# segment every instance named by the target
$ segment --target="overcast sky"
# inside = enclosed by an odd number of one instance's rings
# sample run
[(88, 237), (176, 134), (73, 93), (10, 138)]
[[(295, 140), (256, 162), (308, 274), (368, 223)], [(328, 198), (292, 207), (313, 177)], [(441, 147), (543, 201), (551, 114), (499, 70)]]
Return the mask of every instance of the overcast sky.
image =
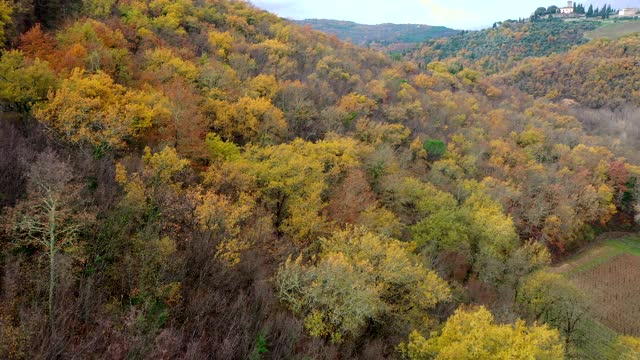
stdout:
[[(554, 5), (565, 6), (567, 1), (546, 0), (395, 0), (250, 0), (254, 5), (284, 17), (298, 20), (313, 18), (345, 20), (368, 24), (391, 23), (409, 23), (446, 26), (458, 29), (475, 29), (491, 25), (496, 21), (529, 16), (537, 7)], [(605, 3), (612, 3), (614, 8), (631, 7), (640, 7), (640, 0), (584, 0), (585, 8), (590, 3), (600, 6)]]

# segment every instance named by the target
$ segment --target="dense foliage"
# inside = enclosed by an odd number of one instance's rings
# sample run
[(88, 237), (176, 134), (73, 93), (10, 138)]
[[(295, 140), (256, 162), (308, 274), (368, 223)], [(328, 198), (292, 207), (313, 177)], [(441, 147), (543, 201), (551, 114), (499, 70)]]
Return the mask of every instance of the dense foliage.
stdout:
[(483, 308), (472, 311), (457, 310), (455, 314), (449, 318), (441, 333), (427, 340), (415, 331), (410, 336), (410, 342), (402, 347), (409, 359), (474, 359), (559, 359), (563, 357), (564, 351), (563, 346), (559, 341), (558, 334), (546, 327), (534, 326), (528, 329), (523, 321), (519, 321), (514, 325), (498, 325), (493, 323), (494, 319), (490, 312)]
[(395, 45), (399, 43), (410, 44), (420, 43), (428, 40), (455, 35), (460, 31), (441, 26), (434, 26), (414, 24), (387, 24), (371, 25), (359, 24), (347, 21), (330, 20), (322, 19), (308, 19), (294, 22), (303, 26), (309, 26), (316, 30), (335, 35), (340, 39), (352, 42), (359, 45), (370, 45), (374, 44), (386, 46), (391, 45)]
[(640, 61), (640, 35), (636, 33), (615, 41), (605, 40), (598, 40), (563, 54), (559, 54), (546, 58), (528, 59), (503, 76), (507, 84), (516, 86), (525, 91), (536, 96), (544, 96), (551, 99), (568, 98), (590, 107), (597, 108), (605, 106), (615, 108), (630, 104), (640, 107), (640, 73), (637, 68)]
[(562, 53), (566, 52), (576, 45), (588, 42), (583, 37), (584, 33), (598, 27), (599, 23), (594, 21), (585, 21), (569, 22), (558, 19), (541, 21), (507, 21), (497, 24), (492, 28), (479, 31), (463, 32), (447, 38), (430, 40), (414, 51), (410, 56), (420, 63), (427, 64), (433, 61), (454, 58), (462, 64), (480, 69), (490, 73), (498, 72), (512, 67), (523, 59), (531, 57), (542, 57), (557, 53)]
[[(43, 16), (43, 6), (0, 0), (0, 21), (7, 34), (15, 32), (0, 56), (0, 277), (0, 358), (45, 358), (403, 358), (472, 358), (487, 356), (554, 359), (588, 354), (575, 329), (588, 330), (591, 321), (577, 290), (544, 270), (551, 262), (589, 244), (598, 230), (632, 228), (638, 209), (640, 168), (622, 156), (629, 148), (587, 132), (571, 106), (519, 92), (462, 61), (434, 61), (422, 67), (408, 59), (395, 60), (373, 50), (359, 48), (256, 9), (242, 0), (111, 0), (44, 3), (51, 12)], [(636, 354), (637, 338), (613, 336), (602, 346), (607, 355)], [(633, 37), (614, 42), (617, 46), (635, 41)], [(518, 49), (506, 47), (516, 57), (522, 56)]]

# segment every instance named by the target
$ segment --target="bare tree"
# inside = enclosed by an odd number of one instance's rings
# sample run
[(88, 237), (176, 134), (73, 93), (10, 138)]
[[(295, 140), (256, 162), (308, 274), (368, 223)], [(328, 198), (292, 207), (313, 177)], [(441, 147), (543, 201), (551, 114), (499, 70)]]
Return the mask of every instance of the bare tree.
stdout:
[(42, 249), (48, 261), (49, 272), (48, 309), (51, 335), (54, 339), (56, 335), (55, 318), (55, 299), (56, 285), (57, 255), (76, 240), (79, 232), (87, 223), (89, 219), (89, 213), (78, 211), (77, 206), (79, 198), (79, 187), (73, 183), (73, 176), (72, 171), (68, 164), (60, 160), (52, 151), (48, 150), (38, 155), (35, 162), (31, 165), (27, 181), (27, 198), (19, 203), (14, 210), (13, 232), (16, 242), (23, 244), (29, 244)]

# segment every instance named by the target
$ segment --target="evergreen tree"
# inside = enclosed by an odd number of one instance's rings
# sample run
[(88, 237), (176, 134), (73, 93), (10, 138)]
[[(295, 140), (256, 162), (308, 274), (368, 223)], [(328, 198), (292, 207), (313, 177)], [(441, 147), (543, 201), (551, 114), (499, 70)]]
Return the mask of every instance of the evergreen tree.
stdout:
[(541, 16), (546, 14), (547, 9), (543, 7), (538, 7), (534, 13), (534, 14), (536, 17), (537, 18)]
[[(590, 5), (588, 9), (586, 14), (588, 18), (589, 17), (590, 17), (594, 15), (594, 12), (593, 5)], [(595, 10), (596, 16), (598, 12), (598, 9)]]

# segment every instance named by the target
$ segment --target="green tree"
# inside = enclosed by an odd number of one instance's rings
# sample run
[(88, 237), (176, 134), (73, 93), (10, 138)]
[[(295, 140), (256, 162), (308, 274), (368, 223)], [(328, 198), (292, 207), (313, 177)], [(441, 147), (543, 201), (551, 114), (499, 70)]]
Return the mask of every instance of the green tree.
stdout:
[(534, 14), (536, 17), (540, 17), (546, 14), (547, 14), (547, 9), (543, 7), (539, 7), (535, 10)]
[(206, 137), (205, 141), (207, 149), (210, 153), (213, 160), (234, 160), (240, 156), (240, 150), (234, 143), (230, 141), (226, 141), (222, 140), (218, 134), (214, 133), (209, 133)]
[(567, 349), (581, 342), (586, 330), (584, 327), (587, 316), (584, 295), (580, 290), (562, 275), (541, 271), (528, 277), (519, 289), (517, 300), (529, 317), (535, 320), (549, 324), (560, 330), (564, 338)]
[(506, 262), (504, 274), (504, 290), (508, 292), (501, 295), (506, 296), (513, 294), (511, 298), (514, 302), (517, 300), (518, 294), (522, 281), (526, 279), (528, 275), (543, 269), (551, 263), (551, 255), (545, 246), (539, 242), (534, 241), (530, 241), (525, 243), (510, 254)]
[(84, 12), (90, 17), (96, 18), (105, 17), (111, 14), (111, 10), (113, 6), (116, 2), (116, 0), (82, 0), (83, 8)]
[(485, 281), (493, 285), (498, 285), (505, 281), (507, 261), (512, 253), (517, 247), (518, 239), (512, 219), (504, 214), (501, 206), (487, 195), (482, 185), (469, 180), (462, 185), (460, 191), (467, 193), (467, 197), (463, 203), (458, 206), (451, 196), (447, 206), (443, 206), (445, 202), (436, 200), (432, 211), (427, 212), (427, 216), (412, 227), (413, 241), (437, 263), (448, 254), (456, 254), (464, 258), (464, 264), (457, 264), (462, 266), (469, 265), (469, 270), (473, 270)]
[(423, 146), (430, 160), (438, 160), (444, 156), (446, 152), (447, 148), (446, 144), (443, 141), (435, 139), (426, 140)]

